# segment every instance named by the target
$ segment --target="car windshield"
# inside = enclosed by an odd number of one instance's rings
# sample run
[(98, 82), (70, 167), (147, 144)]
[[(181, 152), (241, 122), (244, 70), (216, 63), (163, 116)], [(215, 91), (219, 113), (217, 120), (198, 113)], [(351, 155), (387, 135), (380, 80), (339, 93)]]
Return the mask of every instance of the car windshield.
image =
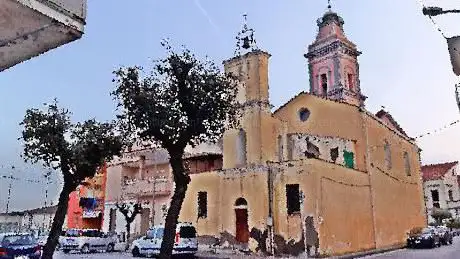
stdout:
[(72, 230), (67, 230), (65, 234), (65, 236), (70, 237), (78, 237), (80, 235), (80, 231), (75, 229), (70, 229)]
[(5, 236), (2, 241), (2, 245), (3, 247), (12, 246), (29, 245), (32, 245), (36, 243), (35, 238), (31, 235), (7, 235), (9, 236)]
[(422, 230), (422, 234), (429, 234), (433, 233), (433, 230), (428, 228), (426, 228)]

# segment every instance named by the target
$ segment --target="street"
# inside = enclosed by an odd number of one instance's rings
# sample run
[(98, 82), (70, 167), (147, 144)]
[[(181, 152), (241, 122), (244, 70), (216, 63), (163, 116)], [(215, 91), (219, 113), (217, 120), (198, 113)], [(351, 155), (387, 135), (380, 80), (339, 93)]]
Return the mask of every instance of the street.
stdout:
[[(433, 258), (454, 259), (460, 258), (460, 237), (455, 237), (452, 245), (444, 246), (439, 247), (441, 248), (427, 249), (403, 249), (389, 252), (381, 254), (361, 257), (367, 259), (390, 259), (394, 258), (403, 259), (431, 259)], [(61, 252), (57, 251), (54, 258), (61, 259), (93, 258), (115, 258), (113, 259), (122, 258), (132, 258), (131, 254), (127, 253), (111, 253), (75, 254), (69, 254), (65, 255)], [(220, 255), (214, 255), (201, 253), (196, 257), (201, 259), (222, 258), (238, 258), (253, 259), (260, 258), (262, 257), (250, 256), (242, 256)], [(303, 256), (299, 256), (298, 258), (303, 258)]]

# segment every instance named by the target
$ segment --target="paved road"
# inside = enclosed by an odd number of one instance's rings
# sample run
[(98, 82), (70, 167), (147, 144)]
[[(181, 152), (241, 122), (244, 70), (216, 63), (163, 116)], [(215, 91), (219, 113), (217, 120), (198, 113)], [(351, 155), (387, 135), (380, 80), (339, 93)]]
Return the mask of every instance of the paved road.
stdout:
[(384, 254), (368, 256), (362, 258), (365, 259), (410, 259), (435, 259), (439, 258), (446, 259), (456, 259), (460, 258), (460, 237), (454, 237), (453, 244), (446, 246), (442, 246), (438, 248), (430, 249), (405, 249), (389, 252)]
[[(439, 258), (446, 259), (460, 259), (460, 237), (455, 237), (452, 245), (446, 246), (441, 246), (440, 248), (428, 249), (403, 249), (382, 254), (367, 256), (361, 258), (366, 259), (435, 259)], [(68, 259), (91, 258), (101, 259), (110, 258), (117, 259), (128, 258), (132, 258), (131, 254), (123, 253), (111, 253), (77, 254), (68, 254), (66, 255), (61, 252), (56, 252), (54, 258), (59, 259)], [(244, 257), (240, 256), (220, 255), (211, 255), (199, 254), (198, 259), (214, 259), (233, 258), (237, 259), (241, 258), (248, 259), (259, 258), (254, 256), (246, 256)], [(303, 258), (302, 256), (297, 258)]]

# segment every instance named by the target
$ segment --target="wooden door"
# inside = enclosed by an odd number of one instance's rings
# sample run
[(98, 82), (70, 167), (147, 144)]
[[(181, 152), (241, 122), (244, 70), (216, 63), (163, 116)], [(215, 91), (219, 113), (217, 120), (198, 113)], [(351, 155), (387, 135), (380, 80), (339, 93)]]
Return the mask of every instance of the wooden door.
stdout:
[(236, 239), (238, 242), (247, 243), (249, 240), (249, 234), (248, 217), (248, 213), (247, 209), (235, 209), (236, 221)]

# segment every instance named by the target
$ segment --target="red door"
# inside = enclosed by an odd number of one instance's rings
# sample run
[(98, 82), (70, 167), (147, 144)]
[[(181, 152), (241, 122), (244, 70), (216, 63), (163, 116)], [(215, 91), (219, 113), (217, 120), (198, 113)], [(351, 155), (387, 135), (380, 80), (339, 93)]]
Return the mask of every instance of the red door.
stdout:
[(247, 243), (249, 240), (249, 233), (248, 218), (248, 214), (247, 209), (235, 209), (236, 219), (236, 239), (238, 242)]

